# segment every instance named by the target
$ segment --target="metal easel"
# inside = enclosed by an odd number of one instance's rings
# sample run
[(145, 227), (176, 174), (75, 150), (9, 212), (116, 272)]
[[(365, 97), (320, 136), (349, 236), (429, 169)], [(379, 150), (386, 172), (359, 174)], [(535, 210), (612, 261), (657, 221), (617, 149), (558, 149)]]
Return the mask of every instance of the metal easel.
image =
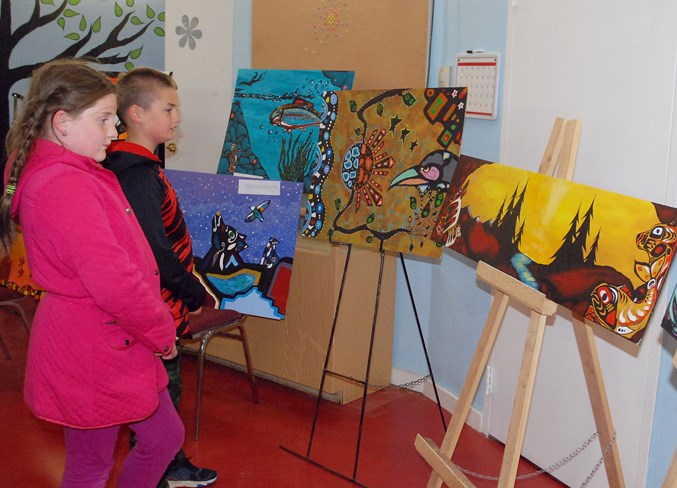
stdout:
[[(337, 324), (346, 277), (351, 255), (352, 245), (347, 243), (348, 248), (331, 329), (320, 385), (314, 413), (308, 445), (304, 455), (284, 446), (279, 446), (284, 450), (360, 487), (367, 487), (357, 480), (357, 475), (368, 388), (371, 364), (384, 268), (385, 252), (382, 247), (379, 249), (380, 261), (371, 332), (365, 375), (364, 379), (355, 378), (329, 369), (329, 362)], [(312, 459), (311, 455), (315, 432), (326, 379), (328, 375), (352, 382), (362, 386), (362, 400), (353, 468), (351, 475), (344, 474)], [(406, 267), (402, 253), (400, 253), (400, 259), (404, 270), (405, 278), (415, 317), (421, 342), (442, 421), (443, 427), (446, 431), (446, 424), (423, 335)]]

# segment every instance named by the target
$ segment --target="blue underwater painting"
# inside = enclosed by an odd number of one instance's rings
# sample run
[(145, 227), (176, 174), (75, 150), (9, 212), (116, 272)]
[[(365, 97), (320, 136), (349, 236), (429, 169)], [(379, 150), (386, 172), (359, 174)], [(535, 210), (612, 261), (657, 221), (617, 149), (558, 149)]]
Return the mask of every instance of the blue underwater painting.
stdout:
[(191, 236), (195, 258), (195, 272), (207, 290), (215, 308), (232, 309), (247, 314), (273, 319), (283, 319), (285, 315), (298, 228), (303, 184), (295, 182), (285, 182), (174, 170), (165, 170), (167, 177), (177, 192)]
[(327, 113), (322, 94), (326, 91), (348, 90), (352, 88), (354, 71), (290, 70), (264, 70), (240, 69), (238, 73), (227, 130), (217, 172), (221, 174), (242, 174), (253, 175), (266, 179), (305, 182), (308, 189), (311, 175), (319, 168), (320, 158), (317, 145), (320, 123)]

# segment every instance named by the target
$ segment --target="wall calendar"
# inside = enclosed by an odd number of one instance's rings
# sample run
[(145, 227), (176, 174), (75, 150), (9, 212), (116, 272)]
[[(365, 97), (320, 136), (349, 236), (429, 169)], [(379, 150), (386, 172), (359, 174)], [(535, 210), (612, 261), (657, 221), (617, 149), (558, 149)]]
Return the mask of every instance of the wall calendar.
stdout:
[(456, 55), (456, 78), (454, 86), (468, 86), (468, 95), (466, 111), (466, 117), (485, 119), (496, 119), (499, 81), (499, 57), (498, 53), (470, 52)]

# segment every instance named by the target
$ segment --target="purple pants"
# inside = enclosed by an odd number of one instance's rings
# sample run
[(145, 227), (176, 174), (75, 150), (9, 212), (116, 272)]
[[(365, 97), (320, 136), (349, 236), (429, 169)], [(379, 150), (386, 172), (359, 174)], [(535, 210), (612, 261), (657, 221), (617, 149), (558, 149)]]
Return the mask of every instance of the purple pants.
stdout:
[[(137, 441), (125, 460), (117, 484), (117, 488), (156, 488), (165, 470), (183, 444), (184, 436), (184, 427), (166, 389), (159, 393), (159, 407), (152, 416), (140, 422), (129, 424), (129, 428), (136, 434)], [(61, 488), (105, 488), (109, 475), (114, 463), (113, 455), (119, 432), (120, 425), (107, 428), (93, 429), (78, 429), (65, 427), (66, 463)]]

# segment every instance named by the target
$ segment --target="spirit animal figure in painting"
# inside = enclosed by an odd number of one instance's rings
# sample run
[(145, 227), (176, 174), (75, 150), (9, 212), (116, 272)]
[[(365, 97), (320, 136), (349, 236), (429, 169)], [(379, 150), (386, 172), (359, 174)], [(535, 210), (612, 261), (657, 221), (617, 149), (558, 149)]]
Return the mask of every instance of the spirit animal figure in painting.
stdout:
[(439, 257), (442, 248), (429, 239), (446, 194), (459, 157), (467, 92), (466, 88), (422, 89), (397, 89), (382, 91), (357, 91), (327, 92), (324, 96), (327, 114), (321, 123), (319, 146), (322, 160), (318, 170), (313, 176), (302, 235), (369, 247), (376, 250), (385, 250)]
[(573, 183), (560, 179), (462, 155), (451, 183), (452, 198), (446, 201), (433, 233), (434, 240), (476, 261), (482, 261), (542, 292), (550, 299), (583, 317), (637, 343), (641, 339), (677, 248), (677, 209)]
[(245, 314), (280, 320), (285, 317), (298, 227), (302, 183), (272, 181), (172, 170), (166, 170), (167, 175), (180, 197), (186, 221), (190, 230), (196, 259), (195, 273), (208, 291), (208, 303), (216, 308), (229, 308)]

